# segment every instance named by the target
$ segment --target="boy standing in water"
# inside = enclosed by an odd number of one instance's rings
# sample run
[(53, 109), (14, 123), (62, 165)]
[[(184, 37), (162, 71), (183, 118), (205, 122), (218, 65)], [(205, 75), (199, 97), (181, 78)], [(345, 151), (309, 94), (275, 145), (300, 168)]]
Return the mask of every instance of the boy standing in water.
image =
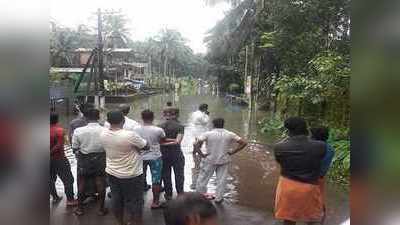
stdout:
[(328, 172), (335, 154), (334, 150), (331, 145), (328, 144), (327, 141), (329, 137), (329, 129), (326, 127), (316, 127), (310, 129), (312, 134), (311, 136), (313, 140), (321, 141), (325, 143), (326, 143), (326, 152), (323, 159), (322, 158), (319, 183), (323, 202), (324, 215), (323, 220), (325, 219), (326, 213), (325, 192), (325, 177)]
[(143, 125), (134, 129), (135, 132), (141, 137), (146, 140), (149, 146), (150, 150), (142, 153), (143, 165), (143, 174), (146, 174), (147, 170), (147, 166), (149, 166), (151, 171), (152, 183), (153, 201), (151, 207), (152, 209), (156, 209), (161, 207), (160, 201), (159, 201), (161, 189), (162, 165), (162, 157), (160, 149), (160, 142), (164, 142), (166, 135), (163, 129), (159, 127), (153, 125), (154, 117), (154, 113), (149, 110), (145, 110), (141, 113), (142, 115)]
[(327, 141), (329, 137), (329, 129), (326, 127), (315, 127), (310, 129), (312, 134), (311, 136), (313, 140), (320, 141), (326, 143), (326, 153), (321, 163), (321, 168), (320, 177), (323, 178), (326, 176), (331, 165), (333, 158), (335, 154), (334, 150), (331, 145), (328, 144)]

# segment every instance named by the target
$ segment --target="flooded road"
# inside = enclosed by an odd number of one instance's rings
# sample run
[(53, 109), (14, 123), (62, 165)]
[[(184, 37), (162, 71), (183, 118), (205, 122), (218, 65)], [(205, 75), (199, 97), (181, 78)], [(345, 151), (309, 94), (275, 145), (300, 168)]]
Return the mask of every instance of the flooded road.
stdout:
[[(258, 144), (251, 144), (243, 151), (235, 155), (231, 170), (231, 175), (227, 193), (225, 197), (230, 202), (260, 210), (273, 214), (273, 205), (275, 190), (277, 183), (279, 171), (271, 150), (266, 146)], [(225, 128), (232, 131), (254, 143), (260, 143), (271, 144), (278, 140), (276, 137), (268, 136), (260, 132), (256, 123), (266, 116), (266, 112), (255, 111), (251, 111), (246, 107), (242, 107), (227, 103), (221, 98), (214, 96), (188, 96), (158, 95), (145, 99), (139, 100), (132, 105), (135, 110), (132, 114), (132, 118), (139, 120), (141, 110), (148, 108), (156, 112), (157, 118), (160, 119), (162, 109), (167, 101), (172, 101), (176, 107), (180, 108), (180, 121), (185, 124), (191, 112), (195, 111), (200, 103), (207, 103), (209, 106), (210, 118), (222, 117), (226, 120)], [(340, 224), (349, 214), (348, 193), (343, 190), (339, 187), (332, 185), (328, 185), (327, 196), (329, 215), (327, 219), (327, 224)], [(191, 143), (185, 140), (191, 140), (190, 133), (186, 132), (183, 143), (183, 150), (185, 154), (186, 162), (186, 180), (190, 182), (184, 182), (189, 185), (191, 181), (191, 170), (193, 163), (191, 154), (192, 150)], [(209, 190), (213, 191), (215, 185), (215, 180), (211, 180)], [(187, 185), (186, 190), (190, 190)]]
[[(191, 112), (195, 111), (200, 103), (208, 103), (211, 119), (217, 117), (223, 117), (225, 120), (225, 128), (234, 132), (257, 144), (251, 144), (243, 151), (235, 155), (230, 170), (230, 175), (228, 189), (225, 197), (226, 201), (223, 208), (219, 209), (223, 224), (229, 225), (273, 224), (273, 209), (275, 190), (277, 183), (279, 172), (278, 167), (274, 160), (272, 152), (267, 146), (277, 140), (277, 138), (268, 136), (260, 132), (257, 126), (257, 122), (267, 115), (265, 112), (259, 112), (238, 106), (234, 106), (223, 101), (223, 99), (215, 96), (180, 96), (168, 94), (161, 94), (137, 100), (133, 103), (131, 112), (129, 116), (140, 123), (140, 112), (145, 109), (149, 109), (155, 112), (156, 120), (156, 125), (162, 121), (161, 113), (167, 101), (173, 102), (175, 106), (180, 109), (180, 121), (185, 124)], [(349, 215), (349, 206), (348, 193), (340, 188), (332, 184), (327, 184), (327, 202), (328, 216), (325, 224), (332, 225), (340, 225)], [(185, 190), (190, 192), (191, 177), (191, 168), (193, 167), (191, 138), (190, 131), (186, 130), (184, 140), (182, 144), (183, 150), (185, 157)], [(213, 177), (209, 185), (209, 192), (213, 192), (215, 188), (215, 177)], [(114, 105), (107, 105), (108, 110), (116, 106)], [(62, 184), (59, 183), (59, 191), (62, 192)], [(80, 221), (80, 224), (93, 224)], [(147, 193), (147, 198), (151, 197), (151, 194)], [(154, 215), (152, 210), (148, 215)], [(147, 223), (150, 224), (163, 224), (161, 223)]]

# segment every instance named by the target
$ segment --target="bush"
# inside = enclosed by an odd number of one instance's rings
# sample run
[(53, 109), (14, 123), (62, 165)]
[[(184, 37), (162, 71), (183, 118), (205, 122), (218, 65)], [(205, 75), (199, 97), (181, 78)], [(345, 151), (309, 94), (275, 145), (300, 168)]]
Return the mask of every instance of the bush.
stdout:
[(330, 137), (328, 143), (334, 148), (335, 152), (335, 156), (332, 163), (331, 167), (328, 173), (328, 177), (333, 181), (341, 184), (348, 185), (350, 176), (350, 141), (348, 133), (350, 129), (332, 129), (330, 133)]
[(271, 117), (266, 117), (258, 123), (261, 127), (261, 132), (279, 136), (282, 137), (286, 135), (284, 125), (283, 119), (279, 116), (277, 115), (275, 115)]

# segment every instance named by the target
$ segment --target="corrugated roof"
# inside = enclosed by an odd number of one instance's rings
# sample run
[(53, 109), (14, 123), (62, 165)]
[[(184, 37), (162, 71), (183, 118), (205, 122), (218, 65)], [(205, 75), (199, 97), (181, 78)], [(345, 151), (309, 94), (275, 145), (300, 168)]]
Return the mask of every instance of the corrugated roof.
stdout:
[(50, 72), (54, 72), (55, 73), (59, 72), (68, 73), (80, 73), (82, 72), (84, 68), (65, 68), (55, 67), (51, 67), (50, 70)]
[[(117, 48), (113, 49), (111, 48), (107, 48), (109, 49), (105, 49), (104, 51), (109, 52), (132, 52), (135, 51), (131, 48)], [(94, 49), (86, 48), (78, 48), (73, 51), (77, 52), (90, 52)]]
[(137, 62), (134, 62), (130, 63), (123, 63), (123, 65), (127, 65), (137, 67), (147, 67), (148, 65), (148, 63), (141, 63)]

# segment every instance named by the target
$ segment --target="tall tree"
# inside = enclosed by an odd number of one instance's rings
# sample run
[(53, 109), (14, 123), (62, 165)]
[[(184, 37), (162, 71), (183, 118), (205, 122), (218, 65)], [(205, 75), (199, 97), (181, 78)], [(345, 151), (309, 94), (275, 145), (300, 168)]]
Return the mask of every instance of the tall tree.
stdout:
[(165, 28), (160, 31), (160, 32), (155, 38), (156, 43), (158, 44), (161, 50), (161, 56), (163, 63), (163, 75), (166, 76), (168, 75), (168, 68), (170, 63), (176, 62), (177, 58), (181, 54), (183, 54), (182, 50), (183, 51), (187, 50), (188, 49), (184, 47), (186, 43), (186, 39), (182, 36), (180, 32), (171, 29)]
[(56, 22), (52, 21), (50, 23), (51, 28), (50, 37), (50, 64), (53, 66), (63, 67), (70, 66), (73, 64), (72, 52), (77, 48), (92, 48), (95, 44), (96, 37), (90, 31), (90, 29), (83, 25), (79, 25), (77, 29), (74, 29), (60, 26)]
[(106, 10), (103, 14), (103, 26), (104, 34), (103, 34), (105, 41), (105, 46), (111, 48), (124, 48), (128, 47), (128, 43), (132, 42), (131, 38), (131, 34), (128, 27), (130, 20), (128, 19), (126, 14), (124, 14), (122, 10)]

